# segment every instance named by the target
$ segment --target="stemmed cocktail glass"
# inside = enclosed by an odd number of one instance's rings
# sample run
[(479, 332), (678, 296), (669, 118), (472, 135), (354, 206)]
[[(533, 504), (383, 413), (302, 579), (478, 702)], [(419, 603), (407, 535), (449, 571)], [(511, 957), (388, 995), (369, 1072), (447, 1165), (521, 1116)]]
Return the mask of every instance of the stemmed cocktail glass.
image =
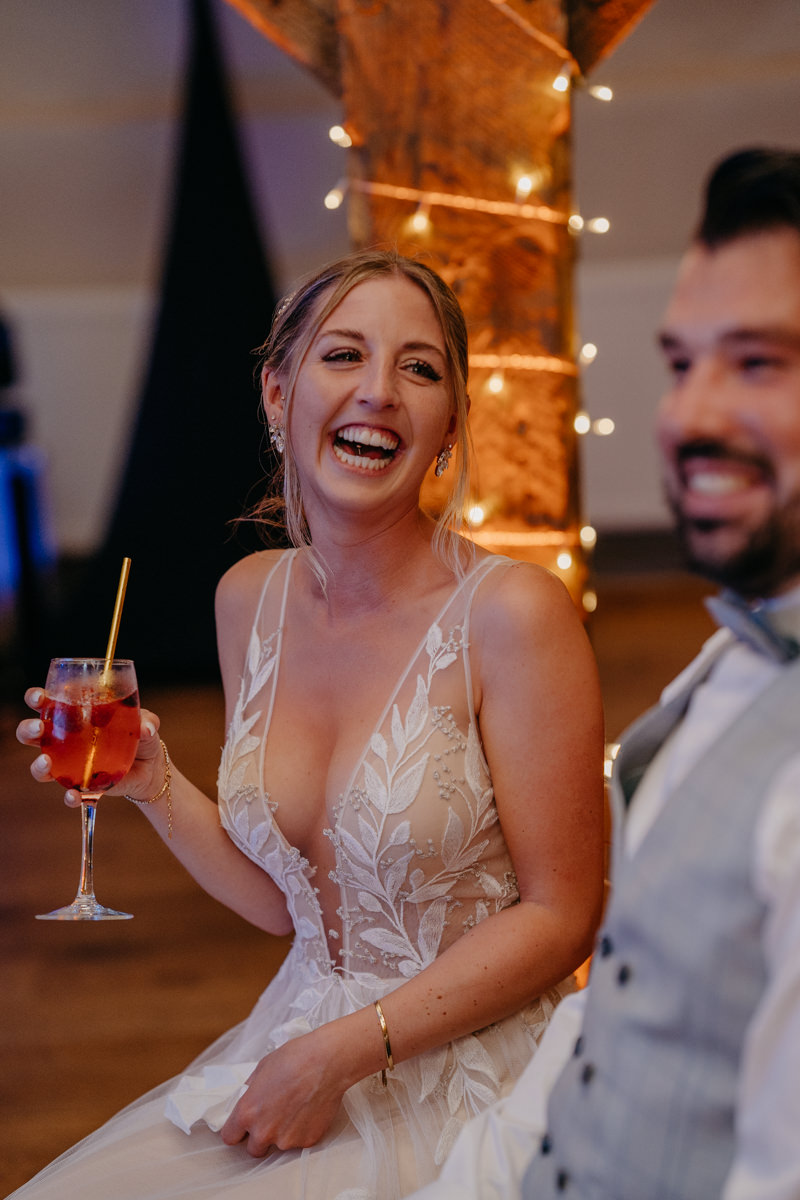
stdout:
[(100, 905), (94, 896), (93, 873), (93, 842), (97, 803), (102, 794), (121, 780), (133, 765), (140, 734), (140, 719), (138, 689), (133, 661), (124, 659), (82, 658), (58, 658), (51, 661), (46, 680), (44, 703), (40, 713), (43, 724), (40, 748), (51, 758), (51, 775), (66, 788), (76, 790), (81, 794), (82, 838), (81, 874), (77, 893), (72, 904), (38, 916), (42, 920), (90, 920), (127, 919), (133, 915)]

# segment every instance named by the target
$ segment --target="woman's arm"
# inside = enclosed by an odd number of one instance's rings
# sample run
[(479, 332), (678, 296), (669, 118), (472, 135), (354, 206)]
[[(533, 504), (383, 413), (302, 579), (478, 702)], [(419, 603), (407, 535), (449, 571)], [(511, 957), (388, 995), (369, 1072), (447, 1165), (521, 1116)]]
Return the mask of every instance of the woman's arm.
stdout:
[[(141, 803), (141, 809), (175, 856), (209, 894), (259, 928), (279, 936), (290, 932), (292, 927), (283, 894), (264, 871), (236, 847), (220, 824), (218, 807), (172, 764), (169, 803), (166, 794), (154, 803)], [(235, 617), (252, 622), (252, 607), (246, 612), (258, 579), (264, 580), (263, 567), (244, 559), (222, 580), (218, 594), (226, 592), (227, 604), (223, 602), (223, 625), (220, 640), (226, 647), (227, 670), (224, 677), (227, 709), (233, 704), (244, 657), (244, 646)], [(159, 717), (143, 708), (140, 740), (133, 768), (108, 794), (130, 796), (145, 802), (158, 793), (165, 780), (165, 761), (159, 737)], [(16, 733), (19, 741), (32, 746), (39, 745), (43, 723), (37, 718), (21, 722)], [(49, 756), (41, 753), (31, 766), (31, 774), (42, 783), (51, 780)], [(38, 712), (43, 702), (43, 690), (35, 687), (26, 693), (26, 703)], [(64, 797), (67, 804), (76, 808), (80, 803), (78, 792), (68, 791)], [(241, 657), (235, 661), (241, 643)]]
[[(473, 616), (470, 653), (475, 677), (482, 741), (491, 772), (499, 816), (518, 879), (521, 902), (486, 919), (454, 943), (420, 974), (390, 993), (382, 1003), (395, 1061), (403, 1061), (510, 1015), (574, 970), (589, 955), (603, 901), (603, 863), (602, 710), (595, 662), (575, 609), (563, 586), (547, 572), (521, 564), (481, 591)], [(376, 1012), (372, 1005), (282, 1047), (259, 1064), (248, 1089), (222, 1130), (226, 1142), (247, 1141), (249, 1152), (262, 1155), (270, 1144), (285, 1147), (313, 1144), (327, 1129), (348, 1086), (386, 1065), (384, 1043)]]

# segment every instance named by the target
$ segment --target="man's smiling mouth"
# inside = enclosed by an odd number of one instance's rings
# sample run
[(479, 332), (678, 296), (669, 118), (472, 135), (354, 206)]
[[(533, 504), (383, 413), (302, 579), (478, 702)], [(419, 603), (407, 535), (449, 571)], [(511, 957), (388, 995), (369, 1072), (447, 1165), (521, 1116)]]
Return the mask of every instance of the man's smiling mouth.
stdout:
[(687, 494), (710, 501), (744, 494), (755, 488), (760, 488), (772, 481), (771, 465), (762, 456), (727, 451), (723, 446), (713, 443), (697, 443), (682, 447), (678, 453), (678, 468), (682, 486)]
[(333, 451), (337, 458), (346, 465), (372, 471), (379, 471), (386, 468), (393, 460), (400, 445), (400, 438), (390, 430), (372, 428), (360, 425), (350, 425), (339, 429), (333, 437)]

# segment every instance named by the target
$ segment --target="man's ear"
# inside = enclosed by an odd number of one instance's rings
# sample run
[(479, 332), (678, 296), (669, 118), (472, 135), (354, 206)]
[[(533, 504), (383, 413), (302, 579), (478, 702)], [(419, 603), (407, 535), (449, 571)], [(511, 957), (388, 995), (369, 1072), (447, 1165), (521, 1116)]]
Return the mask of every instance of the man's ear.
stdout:
[(261, 384), (262, 402), (268, 422), (272, 425), (283, 425), (285, 401), (282, 392), (282, 386), (275, 372), (265, 364), (261, 372)]

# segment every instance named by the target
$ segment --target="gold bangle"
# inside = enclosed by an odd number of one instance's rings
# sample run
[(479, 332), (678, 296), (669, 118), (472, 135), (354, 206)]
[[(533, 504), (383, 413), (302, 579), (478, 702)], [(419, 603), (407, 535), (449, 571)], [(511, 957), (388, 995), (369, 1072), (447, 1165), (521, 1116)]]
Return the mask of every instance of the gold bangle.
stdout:
[[(380, 1001), (374, 1001), (374, 1006), (376, 1010), (380, 1025), (383, 1038), (388, 1069), (394, 1071), (394, 1063), (389, 1036), (388, 1028)], [(381, 1075), (383, 1086), (388, 1087), (387, 1083), (386, 1068), (381, 1070)]]
[(164, 782), (158, 792), (149, 799), (140, 799), (124, 793), (124, 798), (136, 804), (152, 804), (159, 800), (166, 794), (167, 802), (168, 826), (168, 840), (172, 838), (173, 824), (173, 816), (171, 792), (171, 764), (167, 748), (163, 740), (159, 739), (164, 758)]

